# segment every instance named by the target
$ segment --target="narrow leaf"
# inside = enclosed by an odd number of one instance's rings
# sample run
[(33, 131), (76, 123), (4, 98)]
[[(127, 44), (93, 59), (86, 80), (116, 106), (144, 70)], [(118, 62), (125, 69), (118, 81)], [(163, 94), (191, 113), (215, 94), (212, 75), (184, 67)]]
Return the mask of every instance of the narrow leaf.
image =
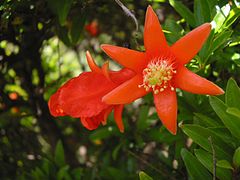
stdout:
[(226, 90), (226, 94), (225, 98), (226, 104), (230, 107), (234, 107), (239, 108), (240, 96), (240, 89), (237, 84), (235, 80), (231, 78), (228, 81)]
[(230, 160), (231, 158), (230, 154), (228, 153), (233, 151), (230, 146), (225, 143), (218, 137), (208, 129), (197, 125), (182, 125), (181, 127), (184, 133), (188, 135), (189, 137), (193, 139), (193, 141), (209, 152), (212, 152), (212, 149), (210, 144), (208, 140), (209, 137), (212, 137), (213, 141), (214, 148), (216, 152), (216, 156), (221, 159), (225, 159)]
[(182, 2), (175, 0), (169, 0), (171, 6), (182, 16), (191, 27), (195, 27), (196, 26), (195, 19), (194, 15), (193, 14)]
[(142, 180), (153, 180), (151, 177), (144, 172), (142, 171), (140, 171), (139, 175), (139, 179)]
[(222, 125), (223, 124), (219, 123), (219, 120), (210, 118), (209, 116), (204, 115), (200, 113), (194, 113), (195, 117), (202, 123), (200, 124), (205, 124), (205, 126), (210, 127), (218, 127)]
[(219, 99), (216, 97), (212, 96), (211, 98), (210, 96), (210, 104), (216, 113), (220, 118), (227, 128), (229, 129), (233, 136), (234, 136), (239, 139), (240, 139), (240, 130), (239, 132), (240, 126), (240, 119), (237, 117), (227, 113), (227, 111), (226, 113), (228, 107)]
[(236, 108), (227, 108), (227, 111), (226, 112), (230, 114), (239, 118), (240, 118), (240, 110)]
[(240, 147), (239, 147), (235, 150), (233, 158), (233, 162), (234, 166), (236, 166), (238, 169), (240, 166)]
[(222, 168), (227, 169), (233, 170), (233, 168), (229, 162), (225, 160), (221, 160), (217, 161), (217, 165), (216, 163), (217, 166)]
[(187, 169), (188, 173), (192, 180), (193, 179), (201, 179), (208, 180), (212, 179), (211, 175), (205, 167), (197, 160), (195, 156), (194, 156), (188, 151), (184, 148), (181, 151), (181, 155), (183, 159), (185, 165)]
[(56, 145), (54, 158), (55, 162), (56, 163), (58, 167), (63, 167), (65, 164), (65, 162), (64, 149), (61, 141), (58, 141), (57, 145)]
[[(196, 149), (195, 148), (194, 153), (199, 161), (212, 173), (213, 173), (213, 158), (212, 154), (209, 153), (201, 149)], [(217, 178), (219, 178), (221, 180), (229, 180), (233, 179), (230, 177), (232, 177), (231, 170), (225, 169), (219, 168), (221, 167), (216, 167), (216, 174)]]

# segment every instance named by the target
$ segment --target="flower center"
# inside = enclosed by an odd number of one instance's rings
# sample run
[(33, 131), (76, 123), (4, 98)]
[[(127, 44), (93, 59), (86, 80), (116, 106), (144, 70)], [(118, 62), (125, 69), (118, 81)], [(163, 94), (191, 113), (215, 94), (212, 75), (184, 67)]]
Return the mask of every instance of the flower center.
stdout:
[(151, 61), (143, 71), (143, 84), (138, 86), (140, 87), (144, 87), (146, 91), (152, 90), (155, 93), (153, 94), (158, 94), (159, 92), (163, 92), (166, 88), (170, 87), (173, 92), (175, 87), (171, 86), (171, 79), (172, 79), (174, 74), (176, 74), (176, 71), (173, 66), (173, 62), (171, 65), (167, 60), (163, 59), (159, 59), (155, 61)]

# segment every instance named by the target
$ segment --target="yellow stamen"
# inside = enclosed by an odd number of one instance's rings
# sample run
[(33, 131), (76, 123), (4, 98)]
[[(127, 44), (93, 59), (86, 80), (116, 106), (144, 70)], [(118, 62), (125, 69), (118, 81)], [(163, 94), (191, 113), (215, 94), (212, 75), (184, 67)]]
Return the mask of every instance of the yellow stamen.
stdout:
[(170, 87), (170, 88), (173, 92), (175, 89), (175, 88), (171, 86), (171, 80), (176, 72), (176, 71), (173, 66), (173, 64), (170, 64), (167, 60), (163, 59), (159, 59), (149, 63), (145, 69), (143, 71), (143, 84), (138, 86), (140, 87), (144, 87), (146, 91), (152, 90), (154, 94), (158, 94), (159, 92), (163, 92), (166, 88)]

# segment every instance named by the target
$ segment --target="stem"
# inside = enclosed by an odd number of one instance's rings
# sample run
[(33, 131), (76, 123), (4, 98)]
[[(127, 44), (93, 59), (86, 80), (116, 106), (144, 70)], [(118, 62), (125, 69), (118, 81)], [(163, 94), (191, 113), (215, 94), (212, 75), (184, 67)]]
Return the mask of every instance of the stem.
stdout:
[(211, 135), (208, 139), (210, 143), (212, 149), (213, 159), (213, 180), (216, 180), (216, 157), (215, 150), (213, 144), (212, 138)]
[(135, 16), (120, 0), (115, 0), (115, 1), (122, 9), (127, 16), (131, 17), (134, 22), (136, 26), (136, 31), (138, 31), (138, 22)]
[(169, 173), (158, 168), (157, 168), (148, 162), (137, 155), (133, 152), (129, 150), (127, 150), (128, 153), (134, 157), (139, 160), (143, 163), (151, 168), (160, 174), (162, 174), (160, 175), (170, 179), (171, 180), (175, 180), (175, 178), (169, 176)]

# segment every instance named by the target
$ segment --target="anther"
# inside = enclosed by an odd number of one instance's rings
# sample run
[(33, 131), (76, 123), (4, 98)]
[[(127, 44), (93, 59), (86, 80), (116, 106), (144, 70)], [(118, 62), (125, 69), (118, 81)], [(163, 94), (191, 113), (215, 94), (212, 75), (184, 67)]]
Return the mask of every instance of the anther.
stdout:
[(170, 82), (173, 77), (173, 74), (176, 74), (176, 70), (173, 68), (173, 64), (170, 64), (168, 59), (162, 58), (163, 57), (159, 58), (158, 58), (153, 61), (151, 61), (148, 65), (143, 71), (143, 84), (138, 86), (140, 89), (140, 87), (144, 87), (146, 91), (152, 90), (154, 94), (159, 94), (157, 93), (162, 92), (169, 87), (172, 91), (174, 91), (174, 87), (171, 86), (171, 82)]

